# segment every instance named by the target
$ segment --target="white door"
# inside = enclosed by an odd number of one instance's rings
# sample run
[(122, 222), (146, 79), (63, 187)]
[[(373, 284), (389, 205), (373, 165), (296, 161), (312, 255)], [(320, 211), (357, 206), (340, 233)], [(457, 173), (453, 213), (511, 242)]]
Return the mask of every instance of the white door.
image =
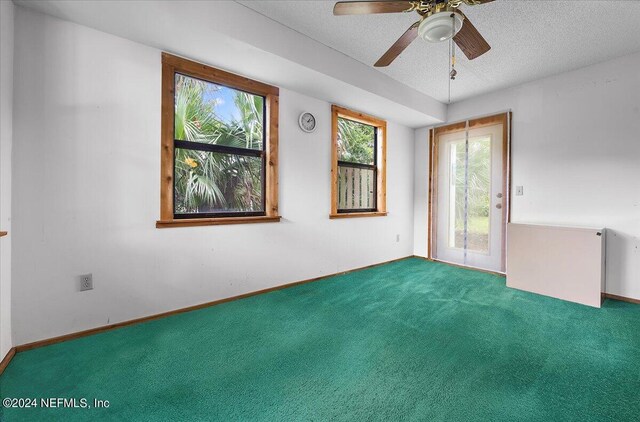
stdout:
[(506, 205), (503, 178), (503, 124), (488, 126), (439, 135), (437, 139), (437, 215), (435, 227), (436, 237), (434, 259), (499, 272), (503, 271), (503, 256), (504, 214)]

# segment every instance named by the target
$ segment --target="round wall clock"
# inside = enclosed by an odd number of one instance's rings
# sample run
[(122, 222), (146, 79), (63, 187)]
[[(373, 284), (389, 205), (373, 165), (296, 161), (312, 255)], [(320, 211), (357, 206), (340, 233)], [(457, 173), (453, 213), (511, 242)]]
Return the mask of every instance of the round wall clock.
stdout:
[(304, 112), (300, 114), (299, 119), (299, 125), (302, 130), (308, 133), (312, 132), (315, 130), (316, 126), (316, 120), (314, 116), (310, 113), (308, 112)]

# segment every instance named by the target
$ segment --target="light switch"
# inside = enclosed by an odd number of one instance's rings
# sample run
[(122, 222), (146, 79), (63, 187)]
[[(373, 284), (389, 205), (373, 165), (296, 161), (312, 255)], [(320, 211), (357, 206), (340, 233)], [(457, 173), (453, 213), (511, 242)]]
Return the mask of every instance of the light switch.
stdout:
[(516, 196), (522, 196), (523, 194), (523, 186), (516, 186)]

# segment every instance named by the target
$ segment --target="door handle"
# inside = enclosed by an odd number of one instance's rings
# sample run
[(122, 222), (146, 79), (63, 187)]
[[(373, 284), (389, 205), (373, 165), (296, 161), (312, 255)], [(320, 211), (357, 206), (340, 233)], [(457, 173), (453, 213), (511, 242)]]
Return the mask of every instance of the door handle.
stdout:
[(503, 208), (502, 207), (502, 204), (498, 203), (497, 205), (496, 203), (496, 208), (499, 209)]
[(503, 196), (503, 194), (501, 193), (497, 193), (496, 197), (498, 198), (502, 198)]

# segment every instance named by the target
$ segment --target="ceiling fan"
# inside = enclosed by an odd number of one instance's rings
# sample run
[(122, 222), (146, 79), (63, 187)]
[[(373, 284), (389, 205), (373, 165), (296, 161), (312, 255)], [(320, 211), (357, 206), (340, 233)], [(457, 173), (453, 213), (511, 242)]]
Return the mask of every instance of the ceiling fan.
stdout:
[(392, 63), (398, 55), (404, 51), (415, 38), (420, 37), (429, 42), (442, 42), (452, 38), (458, 47), (462, 50), (470, 61), (489, 51), (491, 47), (469, 20), (459, 8), (462, 3), (470, 6), (488, 3), (495, 0), (439, 0), (401, 1), (342, 1), (335, 4), (333, 12), (335, 16), (344, 15), (353, 15), (387, 13), (417, 12), (421, 19), (412, 25), (387, 51), (373, 66), (378, 67), (385, 67)]

